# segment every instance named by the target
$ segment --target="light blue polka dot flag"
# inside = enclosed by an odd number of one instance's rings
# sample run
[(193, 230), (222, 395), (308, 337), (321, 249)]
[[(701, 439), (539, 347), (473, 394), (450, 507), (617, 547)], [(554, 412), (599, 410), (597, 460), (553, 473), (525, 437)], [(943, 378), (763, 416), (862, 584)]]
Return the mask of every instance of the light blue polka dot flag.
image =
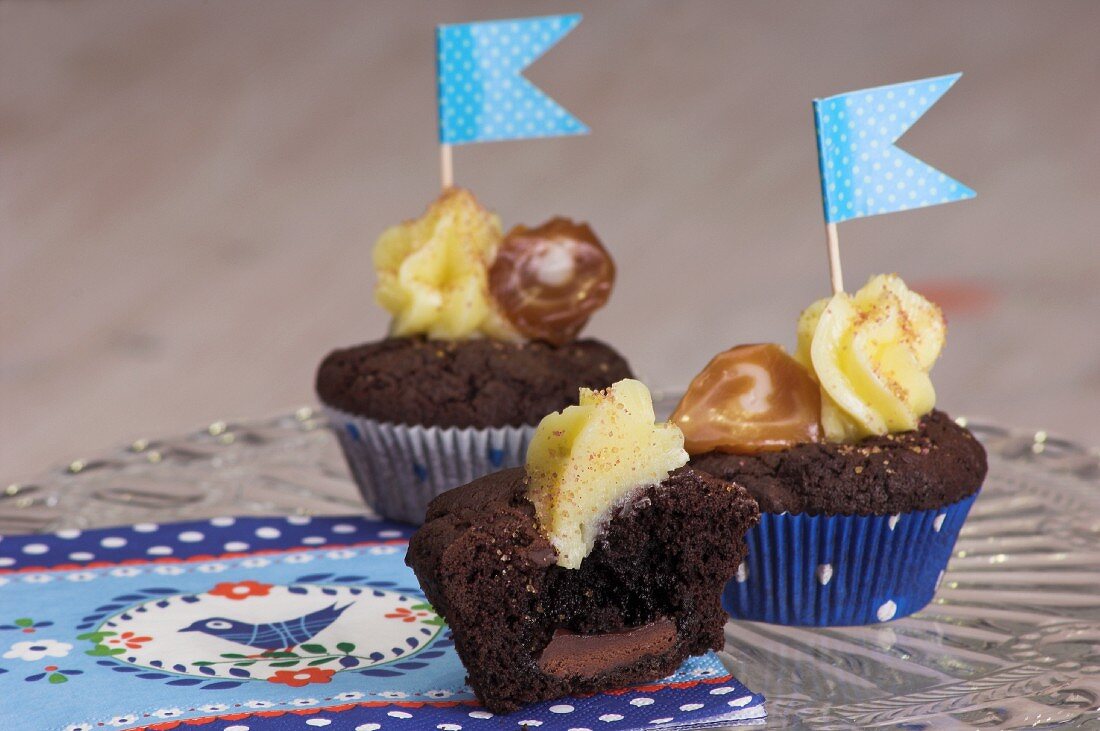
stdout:
[(960, 78), (961, 73), (850, 92), (814, 101), (824, 212), (827, 223), (837, 223), (851, 219), (974, 198), (975, 191), (900, 149), (893, 144)]
[(522, 71), (554, 45), (580, 22), (581, 14), (564, 15), (437, 26), (437, 70), (440, 143), (451, 144), (582, 134), (589, 132), (587, 127), (521, 75)]

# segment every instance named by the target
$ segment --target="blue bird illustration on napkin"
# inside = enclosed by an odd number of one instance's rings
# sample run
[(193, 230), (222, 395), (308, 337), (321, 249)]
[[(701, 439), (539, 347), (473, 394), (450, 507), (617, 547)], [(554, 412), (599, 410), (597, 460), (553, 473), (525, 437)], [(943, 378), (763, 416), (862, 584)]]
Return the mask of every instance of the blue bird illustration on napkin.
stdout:
[(334, 603), (326, 607), (294, 619), (278, 622), (254, 624), (221, 617), (213, 617), (197, 621), (186, 627), (178, 632), (199, 632), (240, 644), (264, 650), (289, 650), (296, 646), (307, 642), (335, 622), (353, 603), (338, 607)]

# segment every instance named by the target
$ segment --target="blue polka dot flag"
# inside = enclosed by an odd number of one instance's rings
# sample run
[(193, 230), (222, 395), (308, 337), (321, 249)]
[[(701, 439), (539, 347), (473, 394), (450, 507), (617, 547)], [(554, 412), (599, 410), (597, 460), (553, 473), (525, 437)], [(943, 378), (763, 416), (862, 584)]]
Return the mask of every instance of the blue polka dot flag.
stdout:
[(961, 73), (845, 93), (813, 101), (817, 136), (825, 220), (829, 223), (957, 201), (976, 197), (975, 191), (900, 149), (894, 143), (960, 78)]
[(564, 15), (437, 26), (437, 70), (440, 143), (454, 144), (581, 134), (589, 132), (586, 126), (522, 76), (521, 72), (553, 46), (580, 22), (581, 14)]

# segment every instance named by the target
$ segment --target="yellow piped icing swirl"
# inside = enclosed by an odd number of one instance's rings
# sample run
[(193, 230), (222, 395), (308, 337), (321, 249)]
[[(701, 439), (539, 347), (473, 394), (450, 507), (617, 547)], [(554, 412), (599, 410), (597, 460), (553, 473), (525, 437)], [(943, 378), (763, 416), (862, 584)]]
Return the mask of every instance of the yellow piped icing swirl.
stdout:
[(444, 192), (420, 218), (390, 227), (380, 236), (374, 248), (374, 264), (379, 278), (376, 301), (393, 316), (390, 335), (400, 337), (423, 334), (432, 339), (459, 340), (482, 336), (506, 340), (519, 339), (519, 333), (496, 310), (488, 288), (488, 269), (495, 257), (503, 236), (499, 217), (482, 208), (470, 192), (460, 188), (451, 188)]
[(566, 568), (578, 568), (591, 550), (611, 510), (635, 488), (662, 482), (671, 471), (688, 463), (681, 430), (671, 422), (656, 423), (650, 391), (640, 381), (625, 379), (602, 391), (580, 388), (579, 404), (548, 415), (540, 422), (529, 446), (526, 462), (528, 499), (534, 504), (539, 525), (557, 551), (557, 563)]
[(798, 323), (798, 346), (795, 358), (810, 370), (822, 388), (822, 428), (828, 441), (849, 442), (870, 436), (916, 429), (920, 417), (930, 412), (935, 404), (935, 392), (928, 374), (945, 344), (946, 326), (941, 310), (934, 304), (908, 288), (898, 275), (877, 275), (852, 296), (842, 292), (814, 303), (803, 312)]

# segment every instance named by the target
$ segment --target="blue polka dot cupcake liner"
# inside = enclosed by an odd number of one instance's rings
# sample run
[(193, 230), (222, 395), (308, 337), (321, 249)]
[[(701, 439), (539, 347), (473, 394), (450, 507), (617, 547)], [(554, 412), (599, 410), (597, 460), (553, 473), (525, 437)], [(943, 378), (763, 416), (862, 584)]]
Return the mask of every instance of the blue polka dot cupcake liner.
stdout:
[(935, 595), (963, 524), (978, 493), (942, 508), (879, 516), (783, 514), (762, 513), (760, 523), (747, 534), (748, 555), (723, 591), (722, 604), (732, 619), (805, 626), (842, 626), (875, 624), (907, 616), (925, 607)]
[(531, 425), (486, 428), (430, 427), (382, 422), (351, 414), (323, 404), (331, 428), (336, 434), (352, 475), (367, 505), (382, 517), (417, 525), (422, 523), (429, 502), (441, 493), (498, 470), (522, 466), (525, 462), (527, 447), (536, 427)]

